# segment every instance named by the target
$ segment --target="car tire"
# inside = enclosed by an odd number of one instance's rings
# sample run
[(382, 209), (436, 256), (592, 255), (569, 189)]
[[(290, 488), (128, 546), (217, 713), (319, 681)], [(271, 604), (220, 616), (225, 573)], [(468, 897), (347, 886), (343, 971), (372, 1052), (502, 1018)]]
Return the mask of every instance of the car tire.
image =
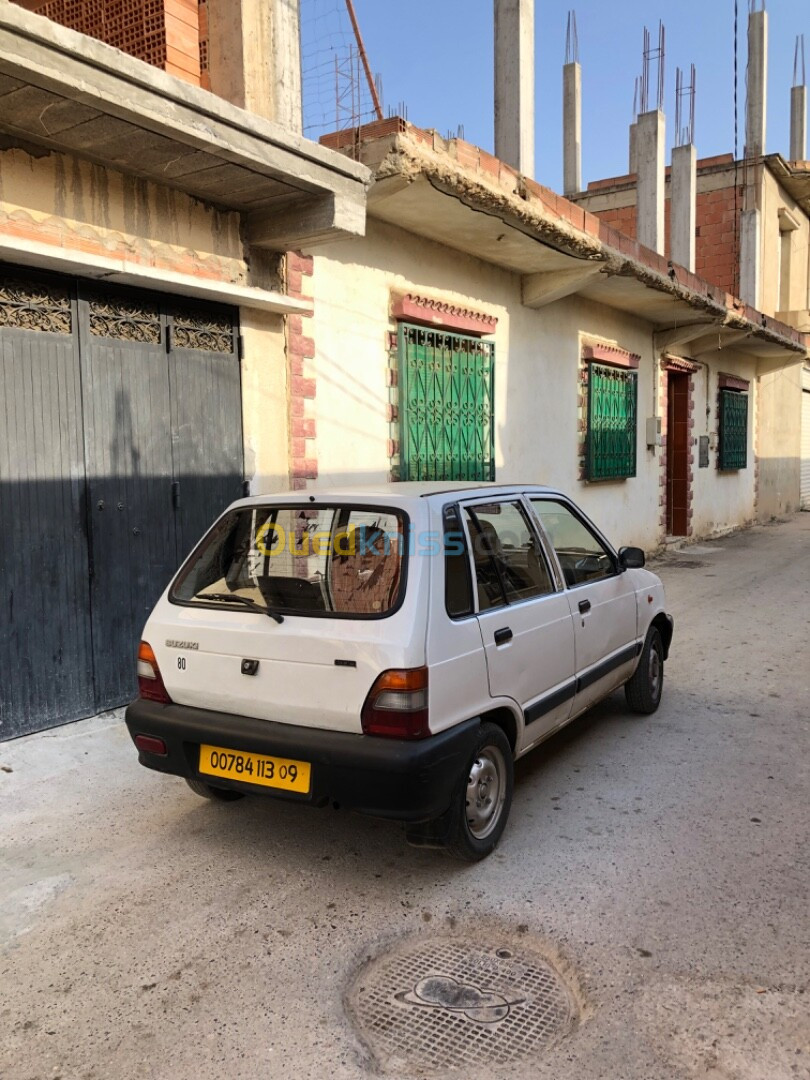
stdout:
[(481, 725), (478, 739), (456, 789), (447, 817), (447, 829), (443, 844), (450, 854), (469, 862), (480, 861), (489, 855), (498, 844), (506, 826), (512, 802), (514, 779), (513, 755), (511, 746), (502, 729), (490, 722)]
[(238, 800), (244, 797), (244, 793), (234, 790), (215, 787), (201, 781), (195, 779), (185, 778), (186, 782), (193, 792), (202, 797), (214, 801), (230, 802)]
[(649, 630), (636, 670), (631, 678), (625, 685), (626, 700), (630, 710), (640, 714), (653, 714), (658, 708), (662, 697), (664, 674), (664, 653), (663, 644), (659, 630), (653, 626)]

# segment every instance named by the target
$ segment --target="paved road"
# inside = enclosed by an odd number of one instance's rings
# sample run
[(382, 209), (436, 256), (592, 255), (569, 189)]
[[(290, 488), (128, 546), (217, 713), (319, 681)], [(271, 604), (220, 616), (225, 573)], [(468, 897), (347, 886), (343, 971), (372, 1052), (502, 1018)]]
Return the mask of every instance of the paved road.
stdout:
[(346, 1018), (344, 996), (358, 964), (406, 934), (522, 935), (554, 956), (583, 996), (583, 1020), (569, 1037), (525, 1065), (477, 1075), (568, 1080), (791, 1079), (810, 1076), (808, 718), (810, 714), (810, 513), (671, 556), (660, 565), (677, 623), (663, 706), (653, 718), (631, 718), (618, 694), (520, 764), (512, 819), (501, 847), (484, 865), (463, 867), (436, 853), (408, 849), (396, 825), (261, 800), (214, 806), (197, 798), (180, 782), (141, 770), (118, 717), (101, 718), (0, 746), (0, 829), (0, 1075), (6, 1080), (71, 1078), (183, 1080), (218, 1078), (354, 1078), (369, 1075), (369, 1060)]

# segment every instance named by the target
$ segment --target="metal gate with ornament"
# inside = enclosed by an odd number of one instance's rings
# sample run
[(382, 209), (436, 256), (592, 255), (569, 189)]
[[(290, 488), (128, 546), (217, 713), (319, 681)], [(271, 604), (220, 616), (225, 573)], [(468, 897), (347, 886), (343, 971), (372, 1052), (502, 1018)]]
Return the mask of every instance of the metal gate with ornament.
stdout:
[(143, 623), (178, 563), (224, 506), (242, 493), (241, 395), (235, 311), (196, 306), (183, 299), (154, 296), (3, 267), (0, 271), (0, 443), (0, 597), (6, 608), (0, 628), (0, 740), (46, 728), (125, 703), (134, 693), (134, 657)]
[(494, 449), (494, 343), (446, 331), (400, 322), (398, 333), (401, 452), (400, 480), (489, 481), (495, 478)]

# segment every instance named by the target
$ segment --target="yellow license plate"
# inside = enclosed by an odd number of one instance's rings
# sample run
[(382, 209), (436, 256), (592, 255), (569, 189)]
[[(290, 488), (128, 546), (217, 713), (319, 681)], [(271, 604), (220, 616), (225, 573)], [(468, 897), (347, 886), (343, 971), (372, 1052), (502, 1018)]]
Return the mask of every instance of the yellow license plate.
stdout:
[(280, 789), (286, 791), (307, 794), (310, 789), (311, 764), (306, 762), (226, 749), (208, 745), (201, 745), (198, 770), (201, 774), (230, 779)]

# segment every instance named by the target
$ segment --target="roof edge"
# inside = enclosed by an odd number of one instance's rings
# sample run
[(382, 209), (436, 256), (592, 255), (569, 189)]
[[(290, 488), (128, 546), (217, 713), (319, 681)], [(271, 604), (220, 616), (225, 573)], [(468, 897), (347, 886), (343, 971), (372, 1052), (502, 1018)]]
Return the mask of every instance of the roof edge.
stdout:
[(436, 188), (463, 201), (472, 208), (500, 217), (506, 222), (535, 237), (538, 241), (576, 259), (598, 263), (607, 276), (634, 277), (645, 286), (671, 295), (726, 327), (745, 331), (755, 338), (805, 356), (810, 348), (810, 336), (770, 317), (604, 223), (600, 218), (526, 177), (489, 154), (461, 140), (444, 140), (436, 133), (399, 121), (405, 127), (379, 137), (363, 140), (361, 149), (372, 143), (369, 160), (379, 180), (396, 176), (411, 181), (422, 175)]

